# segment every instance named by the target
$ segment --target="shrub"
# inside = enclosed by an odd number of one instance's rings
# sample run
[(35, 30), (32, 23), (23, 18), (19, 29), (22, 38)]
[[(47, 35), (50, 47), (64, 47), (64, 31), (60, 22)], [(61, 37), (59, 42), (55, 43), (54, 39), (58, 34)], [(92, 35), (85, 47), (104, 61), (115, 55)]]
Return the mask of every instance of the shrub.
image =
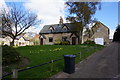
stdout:
[(84, 44), (95, 44), (95, 42), (90, 40), (88, 40), (83, 43)]
[(120, 24), (118, 25), (113, 37), (113, 42), (120, 41)]
[(57, 45), (61, 45), (61, 42), (63, 41), (59, 40), (55, 40), (54, 44)]
[(70, 41), (62, 41), (61, 44), (64, 45), (70, 45)]
[(70, 43), (70, 41), (62, 41), (59, 39), (60, 40), (55, 40), (54, 44), (57, 45), (69, 45)]
[(5, 45), (3, 46), (2, 47), (2, 63), (4, 66), (18, 63), (20, 62), (20, 54), (15, 50), (16, 49), (10, 46)]
[(18, 46), (18, 44), (15, 45)]
[(4, 45), (4, 41), (2, 41), (2, 45)]

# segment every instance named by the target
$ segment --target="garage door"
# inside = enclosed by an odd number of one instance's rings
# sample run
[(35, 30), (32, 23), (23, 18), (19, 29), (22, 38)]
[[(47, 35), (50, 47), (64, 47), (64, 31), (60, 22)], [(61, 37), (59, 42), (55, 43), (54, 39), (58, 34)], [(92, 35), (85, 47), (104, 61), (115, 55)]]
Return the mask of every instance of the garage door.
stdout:
[(104, 45), (104, 39), (102, 38), (95, 38), (95, 43), (97, 44)]

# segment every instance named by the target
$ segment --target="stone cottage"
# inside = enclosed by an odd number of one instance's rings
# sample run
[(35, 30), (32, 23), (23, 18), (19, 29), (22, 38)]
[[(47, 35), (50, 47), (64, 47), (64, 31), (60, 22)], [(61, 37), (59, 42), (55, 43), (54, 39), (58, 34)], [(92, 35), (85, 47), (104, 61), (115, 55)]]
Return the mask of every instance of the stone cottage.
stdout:
[(111, 41), (109, 39), (109, 35), (110, 31), (109, 33), (109, 28), (102, 23), (98, 21), (98, 22), (93, 23), (92, 27), (90, 29), (89, 35), (87, 32), (86, 34), (84, 30), (83, 38), (83, 42), (85, 42), (87, 40), (95, 41), (97, 45), (98, 44), (105, 45), (110, 43)]
[(67, 41), (67, 40), (71, 42), (69, 43), (74, 45), (77, 44), (78, 44), (78, 36), (76, 32), (76, 30), (75, 32), (72, 28), (73, 24), (66, 23), (64, 24), (59, 24), (49, 25), (45, 25), (43, 28), (40, 32), (40, 45), (50, 45), (54, 44), (54, 42), (58, 40)]
[[(70, 41), (70, 44), (74, 45), (78, 44), (79, 36), (75, 28), (74, 29), (75, 25), (76, 24), (70, 23), (63, 23), (63, 21), (61, 17), (59, 24), (47, 25), (45, 25), (42, 29), (39, 34), (40, 34), (40, 45), (50, 45), (54, 44), (55, 41), (59, 40), (66, 41)], [(96, 22), (91, 28), (91, 30), (92, 32), (90, 37), (87, 37), (89, 36), (85, 33), (84, 33), (82, 42), (84, 43), (85, 41), (89, 39), (89, 40), (94, 41), (98, 44), (99, 44), (103, 45), (109, 43), (109, 28), (105, 26), (105, 25), (100, 22)], [(98, 42), (100, 41), (98, 40), (102, 40), (102, 44)]]

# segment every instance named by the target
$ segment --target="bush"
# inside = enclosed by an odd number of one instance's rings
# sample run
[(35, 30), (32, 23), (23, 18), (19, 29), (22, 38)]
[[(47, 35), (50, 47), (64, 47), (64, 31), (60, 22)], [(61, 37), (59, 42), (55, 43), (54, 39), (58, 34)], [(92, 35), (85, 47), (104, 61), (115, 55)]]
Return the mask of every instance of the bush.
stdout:
[(4, 41), (3, 40), (1, 45), (4, 45)]
[(61, 42), (63, 41), (59, 40), (55, 40), (54, 45), (61, 45)]
[(18, 44), (15, 45), (18, 46)]
[(61, 44), (64, 45), (70, 45), (70, 41), (62, 41)]
[(70, 41), (65, 41), (57, 40), (53, 43), (56, 45), (70, 45)]
[(95, 42), (90, 40), (88, 40), (83, 43), (84, 44), (95, 44)]
[(20, 54), (15, 50), (16, 49), (10, 46), (5, 45), (3, 46), (2, 47), (2, 63), (4, 66), (18, 63), (20, 62)]
[(120, 41), (120, 24), (118, 25), (113, 37), (113, 42), (117, 42)]

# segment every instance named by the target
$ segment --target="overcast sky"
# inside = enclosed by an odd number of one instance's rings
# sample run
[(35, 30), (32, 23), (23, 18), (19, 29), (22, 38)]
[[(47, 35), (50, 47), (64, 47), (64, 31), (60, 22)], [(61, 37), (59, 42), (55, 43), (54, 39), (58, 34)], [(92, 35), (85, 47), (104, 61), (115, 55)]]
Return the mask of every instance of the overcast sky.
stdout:
[[(64, 20), (64, 23), (66, 23), (66, 21), (64, 17), (65, 15), (64, 9), (65, 7), (64, 2), (66, 1), (62, 0), (38, 0), (40, 1), (36, 0), (17, 0), (17, 2), (20, 2), (16, 4), (19, 5), (21, 4), (25, 7), (23, 8), (30, 9), (35, 12), (38, 16), (39, 19), (42, 19), (42, 24), (40, 24), (37, 28), (33, 27), (26, 31), (30, 31), (39, 33), (39, 32), (45, 24), (46, 25), (53, 24), (57, 24), (59, 23), (59, 19), (61, 15), (62, 16)], [(118, 3), (116, 2), (105, 2), (103, 3), (102, 1), (101, 6), (102, 4), (102, 8), (99, 12), (98, 10), (94, 16), (96, 18), (104, 24), (110, 28), (110, 37), (111, 39), (118, 23)], [(3, 5), (6, 6), (4, 0), (1, 0), (0, 0), (0, 4), (4, 4), (2, 5), (0, 5), (0, 9)], [(5, 0), (6, 2), (12, 2), (13, 0)], [(114, 0), (110, 0), (108, 1), (112, 1)], [(16, 1), (16, 0), (15, 0), (13, 1)], [(108, 0), (104, 0), (106, 1)], [(119, 0), (115, 0), (117, 1)]]

